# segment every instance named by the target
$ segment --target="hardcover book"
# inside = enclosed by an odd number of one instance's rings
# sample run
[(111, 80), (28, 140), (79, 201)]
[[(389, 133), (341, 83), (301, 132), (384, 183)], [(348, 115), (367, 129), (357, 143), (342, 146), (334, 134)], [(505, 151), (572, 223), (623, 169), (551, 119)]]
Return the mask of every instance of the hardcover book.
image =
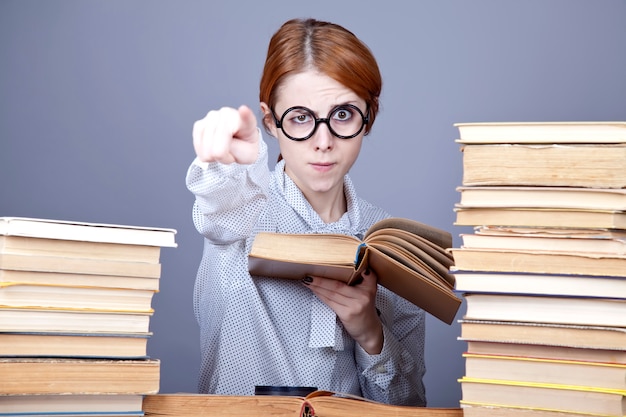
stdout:
[(374, 415), (380, 417), (416, 417), (420, 416), (439, 417), (462, 417), (462, 412), (460, 408), (431, 408), (389, 405), (350, 395), (337, 394), (326, 391), (316, 391), (304, 397), (294, 396), (270, 395), (231, 396), (199, 394), (167, 394), (147, 395), (144, 400), (143, 408), (146, 417), (153, 417), (180, 416), (182, 412), (187, 417), (214, 416), (247, 417), (252, 415), (282, 417), (362, 417), (368, 415)]
[(331, 278), (352, 284), (360, 279), (361, 272), (370, 267), (376, 272), (380, 284), (423, 309), (448, 324), (452, 322), (462, 301), (454, 294), (454, 278), (448, 271), (455, 261), (447, 250), (452, 244), (451, 233), (412, 220), (400, 218), (389, 218), (376, 223), (367, 233), (362, 240), (352, 236), (337, 234), (287, 234), (262, 232), (255, 237), (249, 257), (249, 269), (252, 274), (290, 279), (302, 279), (307, 275)]

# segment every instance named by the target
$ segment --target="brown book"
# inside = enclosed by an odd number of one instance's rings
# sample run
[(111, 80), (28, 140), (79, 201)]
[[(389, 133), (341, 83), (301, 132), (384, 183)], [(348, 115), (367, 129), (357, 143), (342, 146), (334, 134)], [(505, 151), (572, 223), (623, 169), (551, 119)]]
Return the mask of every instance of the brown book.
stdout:
[(1, 331), (0, 336), (0, 356), (9, 357), (53, 357), (96, 358), (147, 358), (147, 343), (151, 334), (137, 334), (127, 333), (123, 334), (105, 333), (74, 333), (52, 332), (11, 332)]
[(0, 306), (0, 331), (5, 332), (68, 332), (101, 333), (133, 333), (148, 334), (152, 311), (143, 313), (116, 311), (102, 311), (82, 309), (26, 308), (8, 308)]
[(465, 207), (493, 207), (506, 208), (510, 207), (545, 208), (562, 208), (619, 211), (626, 211), (626, 189), (591, 188), (571, 187), (543, 187), (521, 186), (464, 186), (456, 188), (460, 195), (460, 206)]
[(503, 343), (487, 341), (473, 340), (468, 340), (459, 336), (459, 340), (466, 342), (467, 346), (467, 352), (473, 354), (508, 356), (519, 356), (535, 358), (558, 358), (566, 360), (605, 363), (614, 363), (626, 365), (626, 345), (619, 349), (607, 349), (587, 348), (541, 344), (519, 343)]
[(555, 346), (560, 346), (589, 349), (626, 350), (626, 328), (622, 327), (591, 326), (587, 325), (561, 324), (501, 321), (493, 320), (478, 320), (462, 319), (461, 324), (461, 340), (468, 340), (489, 342), (512, 343)]
[(455, 258), (455, 268), (460, 271), (511, 272), (549, 274), (564, 274), (600, 276), (626, 277), (626, 256), (597, 253), (533, 251), (529, 250), (474, 249), (470, 248), (451, 248)]
[(376, 272), (380, 284), (418, 306), (448, 324), (452, 323), (462, 301), (454, 294), (454, 277), (448, 273), (454, 262), (451, 255), (446, 249), (452, 247), (451, 233), (412, 220), (400, 218), (388, 218), (373, 225), (362, 240), (352, 236), (337, 234), (286, 234), (262, 232), (255, 237), (249, 257), (249, 269), (252, 274), (300, 280), (308, 275), (332, 278), (351, 284), (360, 279), (361, 272), (370, 267)]
[(463, 174), (462, 186), (502, 185), (507, 186), (547, 186), (609, 188), (626, 188), (626, 143), (619, 144), (578, 144), (574, 145), (564, 144), (527, 145), (515, 144), (469, 144), (462, 145)]
[(160, 277), (137, 277), (89, 274), (84, 274), (19, 270), (4, 270), (0, 269), (0, 283), (25, 283), (41, 285), (72, 286), (111, 288), (120, 288), (159, 291)]
[(592, 388), (594, 387), (575, 387), (566, 385), (552, 384), (526, 383), (522, 381), (508, 381), (476, 379), (465, 377), (460, 379), (462, 394), (461, 405), (502, 407), (519, 408), (532, 410), (564, 412), (586, 414), (592, 414), (597, 416), (622, 417), (626, 414), (626, 391)]
[(505, 356), (484, 354), (466, 353), (462, 355), (465, 361), (465, 376), (474, 379), (520, 381), (531, 383), (552, 384), (591, 388), (619, 390), (626, 394), (626, 364), (604, 363), (574, 360), (568, 360), (560, 358), (537, 358), (521, 356)]
[(74, 257), (66, 257), (31, 255), (5, 254), (0, 252), (0, 269), (5, 270), (14, 270), (63, 273), (106, 275), (147, 278), (159, 278), (161, 273), (161, 265), (141, 262), (113, 261), (94, 259), (89, 259)]
[(117, 311), (145, 313), (152, 312), (152, 299), (155, 292), (151, 290), (145, 290), (118, 288), (107, 288), (65, 285), (47, 285), (13, 282), (0, 282), (0, 306), (7, 307), (23, 308), (30, 307), (56, 308), (60, 309), (67, 308), (103, 311)]
[(379, 403), (354, 396), (334, 395), (330, 392), (324, 391), (316, 391), (305, 397), (264, 395), (238, 396), (208, 395), (204, 394), (167, 394), (147, 395), (144, 399), (143, 408), (146, 417), (155, 416), (208, 416), (215, 415), (233, 417), (246, 417), (252, 415), (282, 417), (361, 417), (367, 415), (373, 415), (381, 417), (427, 416), (440, 417), (462, 417), (462, 412), (460, 408), (429, 408), (391, 405)]
[[(66, 275), (76, 281), (76, 275), (96, 275), (104, 279), (108, 276), (131, 278), (160, 278), (161, 266), (159, 262), (161, 247), (176, 247), (175, 229), (153, 228), (135, 226), (14, 217), (0, 217), (0, 271), (23, 271)], [(16, 282), (27, 283), (31, 281), (21, 280)], [(36, 278), (46, 280), (41, 275)], [(58, 281), (59, 275), (52, 277)]]
[(0, 394), (7, 394), (35, 395), (44, 394), (140, 394), (153, 394), (158, 392), (160, 381), (160, 361), (155, 359), (133, 360), (79, 359), (25, 358), (0, 358)]
[(534, 296), (503, 294), (466, 293), (465, 297), (467, 309), (464, 318), (474, 320), (495, 320), (521, 322), (554, 323), (614, 327), (626, 327), (626, 299), (589, 298), (579, 297), (545, 296)]
[(454, 209), (456, 216), (455, 225), (478, 226), (482, 225), (497, 226), (516, 226), (539, 227), (568, 228), (626, 229), (626, 211), (597, 210), (585, 209), (534, 208), (516, 207), (499, 208), (489, 207), (468, 207), (457, 204)]
[(155, 264), (159, 263), (161, 250), (160, 246), (136, 245), (57, 239), (49, 239), (33, 237), (15, 236), (6, 236), (0, 235), (0, 253), (6, 254), (48, 256), (115, 261), (140, 262)]
[(501, 407), (485, 405), (485, 406), (462, 404), (463, 416), (466, 417), (598, 417), (598, 415), (586, 413), (571, 412), (548, 411), (535, 409), (521, 408)]
[(5, 307), (26, 308), (73, 308), (104, 311), (123, 311), (143, 313), (152, 311), (152, 298), (155, 291), (149, 290), (141, 290), (122, 288), (108, 288), (62, 285), (44, 285), (16, 282), (0, 282), (0, 305)]
[(552, 122), (493, 122), (457, 123), (453, 125), (459, 129), (459, 137), (458, 142), (463, 143), (559, 143), (565, 144), (576, 143), (626, 143), (626, 121), (580, 121), (576, 122), (558, 121)]
[(4, 415), (19, 416), (79, 416), (83, 415), (98, 416), (113, 416), (117, 417), (134, 416), (142, 416), (142, 409), (143, 395), (102, 395), (92, 394), (84, 395), (67, 393), (62, 395), (49, 394), (37, 395), (0, 395), (0, 414)]
[(475, 227), (473, 234), (461, 234), (462, 246), (468, 248), (502, 249), (513, 250), (531, 250), (565, 252), (590, 252), (621, 255), (626, 255), (626, 231), (620, 230), (596, 229), (577, 229), (521, 227), (489, 226)]

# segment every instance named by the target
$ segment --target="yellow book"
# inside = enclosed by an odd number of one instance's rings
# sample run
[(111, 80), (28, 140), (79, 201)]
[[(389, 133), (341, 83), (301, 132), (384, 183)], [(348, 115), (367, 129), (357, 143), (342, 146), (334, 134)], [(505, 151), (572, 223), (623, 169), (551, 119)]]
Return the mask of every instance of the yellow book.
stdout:
[(471, 378), (494, 380), (503, 380), (553, 384), (572, 386), (620, 390), (626, 393), (626, 364), (593, 362), (561, 359), (557, 358), (535, 358), (519, 356), (507, 356), (480, 354), (464, 353), (466, 368), (466, 377)]
[(626, 412), (626, 391), (622, 390), (590, 387), (575, 386), (556, 384), (498, 380), (464, 377), (459, 380), (461, 384), (462, 394), (461, 405), (520, 408), (521, 409), (588, 414), (605, 417), (623, 417)]

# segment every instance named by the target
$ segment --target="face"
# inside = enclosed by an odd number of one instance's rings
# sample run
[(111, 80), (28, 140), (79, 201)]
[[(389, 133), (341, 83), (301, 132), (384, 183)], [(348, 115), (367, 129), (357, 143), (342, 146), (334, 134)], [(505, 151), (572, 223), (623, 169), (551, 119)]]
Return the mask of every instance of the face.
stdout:
[[(328, 193), (343, 193), (343, 177), (351, 168), (359, 155), (365, 128), (356, 136), (349, 139), (341, 139), (331, 133), (327, 124), (319, 123), (316, 131), (310, 138), (302, 141), (295, 141), (286, 137), (282, 130), (276, 127), (271, 111), (265, 103), (261, 104), (270, 133), (278, 139), (281, 154), (285, 162), (285, 171), (301, 190), (308, 199)], [(283, 83), (278, 92), (274, 113), (279, 120), (287, 109), (296, 106), (302, 106), (312, 110), (316, 118), (326, 118), (332, 110), (341, 105), (354, 105), (366, 114), (366, 103), (351, 90), (329, 77), (313, 70), (289, 76)], [(333, 116), (340, 119), (344, 116), (343, 112), (338, 112)], [(359, 113), (352, 116), (362, 119)]]

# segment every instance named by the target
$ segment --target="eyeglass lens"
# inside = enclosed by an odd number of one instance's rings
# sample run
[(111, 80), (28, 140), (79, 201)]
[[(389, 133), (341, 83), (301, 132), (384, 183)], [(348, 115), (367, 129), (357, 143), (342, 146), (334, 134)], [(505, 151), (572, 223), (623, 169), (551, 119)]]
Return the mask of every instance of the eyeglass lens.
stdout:
[(299, 106), (288, 109), (281, 118), (279, 127), (281, 127), (286, 136), (294, 140), (305, 140), (312, 136), (320, 123), (326, 123), (332, 134), (340, 138), (346, 139), (354, 137), (360, 133), (367, 121), (360, 109), (356, 106), (347, 104), (336, 107), (330, 113), (327, 118), (316, 118), (312, 110)]

